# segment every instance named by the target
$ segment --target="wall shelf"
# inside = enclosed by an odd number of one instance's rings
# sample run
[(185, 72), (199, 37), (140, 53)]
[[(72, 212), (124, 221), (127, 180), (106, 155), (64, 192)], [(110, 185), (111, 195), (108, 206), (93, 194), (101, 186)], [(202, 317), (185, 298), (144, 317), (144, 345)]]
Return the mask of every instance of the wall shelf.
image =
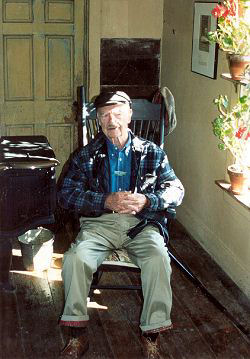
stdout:
[(230, 189), (230, 183), (224, 180), (215, 180), (216, 185), (217, 185), (231, 197), (233, 198), (243, 206), (249, 210), (250, 212), (250, 190), (249, 188), (248, 193), (241, 195), (237, 195), (233, 193)]
[(232, 79), (231, 75), (228, 73), (222, 73), (221, 75), (221, 79), (222, 78), (231, 82), (234, 84), (236, 92), (237, 92), (237, 87), (242, 85), (244, 86), (248, 86), (246, 85), (250, 84), (250, 79), (247, 79), (245, 78), (241, 80), (236, 80)]

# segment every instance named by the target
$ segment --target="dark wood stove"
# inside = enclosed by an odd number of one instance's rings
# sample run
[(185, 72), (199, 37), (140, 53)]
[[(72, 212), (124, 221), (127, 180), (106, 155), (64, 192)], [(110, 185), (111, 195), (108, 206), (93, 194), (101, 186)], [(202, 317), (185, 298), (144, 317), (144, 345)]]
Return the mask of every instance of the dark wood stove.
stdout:
[(56, 202), (56, 187), (55, 166), (59, 164), (52, 149), (49, 144), (47, 138), (43, 136), (8, 136), (0, 138), (0, 239), (17, 237), (23, 234), (28, 230), (40, 226), (54, 222), (54, 213)]

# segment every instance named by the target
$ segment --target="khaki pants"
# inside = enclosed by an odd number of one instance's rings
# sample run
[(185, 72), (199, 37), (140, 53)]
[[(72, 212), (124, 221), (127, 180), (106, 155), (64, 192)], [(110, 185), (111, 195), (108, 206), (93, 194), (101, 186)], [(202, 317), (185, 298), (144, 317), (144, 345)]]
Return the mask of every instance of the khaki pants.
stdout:
[(64, 254), (62, 276), (64, 282), (65, 298), (65, 306), (60, 325), (85, 327), (89, 318), (87, 311), (87, 299), (89, 292), (93, 274), (110, 253), (115, 249), (122, 248), (126, 248), (128, 254), (131, 259), (141, 270), (141, 277), (144, 302), (140, 322), (140, 327), (142, 332), (166, 329), (171, 323), (170, 315), (172, 303), (172, 293), (170, 283), (171, 268), (170, 263), (170, 259), (164, 241), (157, 228), (151, 225), (147, 226), (133, 239), (127, 236), (126, 232), (140, 222), (134, 215), (119, 214), (115, 213), (113, 214), (105, 214), (100, 217), (95, 218), (85, 217), (81, 219), (81, 229), (77, 237), (75, 242), (68, 251)]

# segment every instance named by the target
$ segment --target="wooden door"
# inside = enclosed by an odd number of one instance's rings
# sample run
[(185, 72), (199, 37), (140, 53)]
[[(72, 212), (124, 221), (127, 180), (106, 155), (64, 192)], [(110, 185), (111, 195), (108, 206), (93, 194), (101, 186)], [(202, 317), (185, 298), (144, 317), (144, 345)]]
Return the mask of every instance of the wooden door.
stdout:
[(77, 126), (73, 104), (76, 99), (76, 87), (83, 84), (84, 66), (83, 60), (84, 46), (84, 0), (0, 0), (0, 113), (1, 135), (9, 136), (14, 135), (46, 135), (61, 165), (59, 171), (70, 153), (77, 144)]

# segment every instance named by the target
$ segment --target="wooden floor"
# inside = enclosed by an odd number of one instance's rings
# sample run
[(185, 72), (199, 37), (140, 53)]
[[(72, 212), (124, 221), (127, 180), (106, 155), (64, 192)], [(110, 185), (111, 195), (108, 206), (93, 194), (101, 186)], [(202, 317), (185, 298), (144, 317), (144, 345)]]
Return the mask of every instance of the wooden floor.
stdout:
[[(210, 359), (214, 358), (225, 359), (250, 359), (250, 302), (201, 248), (198, 244), (189, 237), (180, 224), (176, 222), (172, 229), (171, 243), (173, 250), (185, 262), (229, 313), (223, 312), (196, 286), (173, 264), (172, 284), (173, 292), (173, 303), (172, 318), (174, 329), (161, 335), (161, 342), (164, 358), (179, 359)], [(28, 272), (23, 270), (19, 247), (15, 245), (12, 276), (17, 288), (16, 294), (0, 293), (0, 358), (20, 359), (25, 358), (35, 359), (44, 358), (57, 358), (67, 334), (63, 333), (57, 323), (63, 304), (63, 289), (60, 274), (60, 265), (62, 254), (69, 244), (67, 232), (57, 234), (54, 247), (53, 268), (47, 273)], [(140, 296), (134, 291), (120, 291), (102, 290), (100, 294), (96, 294), (89, 304), (90, 324), (90, 349), (84, 358), (89, 359), (119, 359), (142, 358), (139, 337), (139, 330), (138, 326), (141, 306)], [(110, 281), (136, 283), (137, 279), (136, 275), (104, 273), (103, 282)]]

